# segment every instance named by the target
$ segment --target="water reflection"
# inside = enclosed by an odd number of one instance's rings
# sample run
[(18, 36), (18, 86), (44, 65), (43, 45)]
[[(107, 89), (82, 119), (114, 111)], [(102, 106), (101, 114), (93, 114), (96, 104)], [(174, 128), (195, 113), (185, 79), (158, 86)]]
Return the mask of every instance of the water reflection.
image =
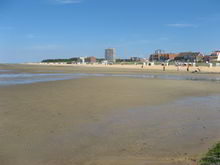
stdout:
[(11, 70), (0, 70), (0, 85), (6, 85), (25, 84), (39, 82), (50, 81), (63, 80), (80, 78), (89, 77), (126, 77), (137, 78), (152, 79), (156, 79), (177, 80), (182, 80), (201, 81), (209, 81), (220, 82), (220, 76), (212, 76), (192, 75), (178, 75), (158, 74), (98, 74), (78, 73), (23, 73), (15, 72)]

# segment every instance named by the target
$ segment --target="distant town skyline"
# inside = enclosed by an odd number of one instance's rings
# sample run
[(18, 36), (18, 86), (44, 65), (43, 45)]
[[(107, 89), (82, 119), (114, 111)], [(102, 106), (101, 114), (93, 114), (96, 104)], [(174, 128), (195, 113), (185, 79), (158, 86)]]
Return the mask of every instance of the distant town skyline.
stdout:
[(117, 58), (127, 58), (136, 56), (148, 58), (155, 50), (160, 49), (170, 53), (186, 52), (190, 51), (195, 52), (201, 52), (207, 54), (220, 49), (220, 29), (220, 14), (219, 10), (220, 0), (136, 0), (37, 0), (1, 0), (0, 5), (0, 63), (39, 62), (44, 59), (57, 58), (66, 58), (86, 56), (95, 56), (102, 59), (106, 48), (112, 47), (117, 49)]

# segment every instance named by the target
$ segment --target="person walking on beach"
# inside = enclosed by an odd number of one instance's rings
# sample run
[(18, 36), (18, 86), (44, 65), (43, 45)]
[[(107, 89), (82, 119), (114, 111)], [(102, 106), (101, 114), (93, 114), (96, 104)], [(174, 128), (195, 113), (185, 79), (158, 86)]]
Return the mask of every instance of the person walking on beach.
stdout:
[(189, 72), (189, 64), (187, 64), (187, 72)]
[(163, 65), (163, 71), (165, 71), (166, 67), (165, 69), (165, 64), (163, 62), (162, 67)]
[(180, 71), (180, 67), (181, 66), (177, 65), (177, 71)]
[(178, 72), (180, 69), (179, 67), (181, 66), (177, 63), (175, 65), (177, 69)]

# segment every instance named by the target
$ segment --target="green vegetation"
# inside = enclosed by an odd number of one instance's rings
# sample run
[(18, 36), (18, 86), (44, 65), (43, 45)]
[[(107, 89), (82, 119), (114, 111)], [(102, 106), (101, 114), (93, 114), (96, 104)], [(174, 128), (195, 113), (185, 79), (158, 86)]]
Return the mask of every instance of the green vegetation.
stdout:
[(96, 62), (99, 63), (100, 63), (106, 59), (102, 58), (96, 58)]
[(210, 149), (208, 153), (206, 154), (204, 158), (202, 158), (200, 162), (201, 164), (202, 165), (220, 165), (220, 141), (214, 148)]
[(68, 63), (77, 62), (78, 58), (71, 58), (69, 59), (48, 59), (41, 61), (44, 63), (65, 63), (63, 62)]
[[(69, 64), (81, 62), (83, 61), (79, 58), (77, 57), (73, 57), (75, 58), (63, 59), (46, 59), (41, 62), (44, 63), (65, 63)], [(103, 59), (99, 58), (101, 59), (96, 59), (97, 63), (102, 63), (100, 62), (106, 59)], [(85, 59), (85, 62), (88, 62), (86, 60), (88, 59)]]

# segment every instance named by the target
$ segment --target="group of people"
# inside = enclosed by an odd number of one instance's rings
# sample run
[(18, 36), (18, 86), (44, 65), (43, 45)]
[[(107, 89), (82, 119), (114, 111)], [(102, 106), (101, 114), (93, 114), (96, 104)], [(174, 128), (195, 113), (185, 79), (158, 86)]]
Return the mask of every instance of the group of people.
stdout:
[[(192, 73), (201, 72), (201, 70), (198, 66)], [(187, 64), (186, 67), (187, 72), (191, 71), (190, 70), (190, 64)], [(166, 69), (166, 67), (164, 63), (162, 65), (162, 70), (165, 71)], [(180, 67), (181, 65), (176, 64), (177, 70), (178, 71), (180, 71)]]
[[(183, 65), (176, 63), (175, 65), (177, 69), (177, 71), (180, 71), (181, 67), (182, 66), (186, 66), (186, 71), (189, 72), (190, 70), (190, 66), (192, 65), (189, 64)], [(193, 71), (192, 72), (192, 73), (201, 72), (200, 68), (198, 67)], [(165, 71), (166, 71), (166, 64), (164, 63), (162, 63), (162, 70)], [(141, 68), (144, 68), (144, 64), (142, 64)]]

